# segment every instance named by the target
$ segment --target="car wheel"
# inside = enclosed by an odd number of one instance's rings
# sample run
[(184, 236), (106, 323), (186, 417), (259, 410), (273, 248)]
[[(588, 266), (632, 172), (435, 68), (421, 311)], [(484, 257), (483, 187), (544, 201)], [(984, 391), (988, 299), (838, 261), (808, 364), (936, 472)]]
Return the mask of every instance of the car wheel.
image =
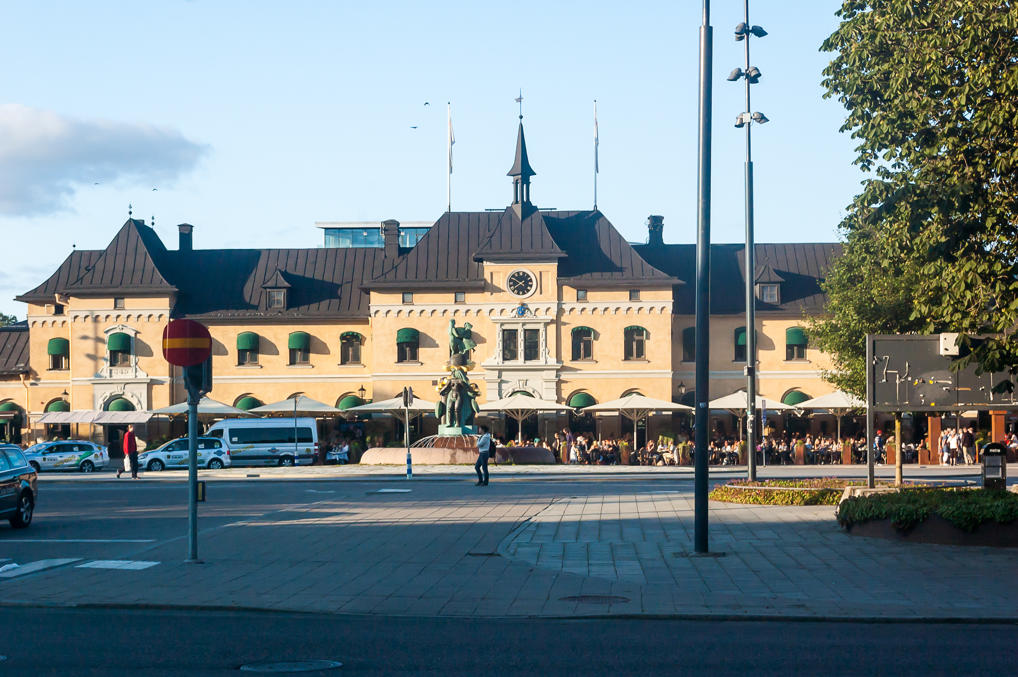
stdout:
[(95, 469), (94, 462), (87, 460), (80, 463), (79, 470), (84, 473), (92, 473)]
[(13, 528), (27, 528), (31, 523), (34, 512), (34, 499), (32, 495), (29, 491), (25, 491), (21, 495), (18, 500), (16, 512), (8, 519)]
[(41, 472), (41, 468), (39, 464), (38, 463), (34, 461), (30, 461), (30, 465), (35, 471), (36, 473)]
[(165, 466), (163, 462), (158, 459), (153, 459), (147, 464), (147, 469), (151, 471), (160, 471), (164, 470)]
[(291, 456), (284, 456), (279, 459), (279, 465), (289, 467), (294, 465), (294, 458)]
[(209, 461), (208, 466), (209, 469), (222, 469), (224, 466), (222, 459), (214, 458)]

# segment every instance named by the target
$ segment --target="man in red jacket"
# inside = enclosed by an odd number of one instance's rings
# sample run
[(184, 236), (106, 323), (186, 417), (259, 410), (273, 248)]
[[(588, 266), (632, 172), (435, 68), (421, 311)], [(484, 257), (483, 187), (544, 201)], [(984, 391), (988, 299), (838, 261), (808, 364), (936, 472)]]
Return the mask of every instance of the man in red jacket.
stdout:
[(138, 452), (136, 439), (133, 425), (129, 425), (127, 431), (124, 433), (122, 447), (124, 454), (129, 458), (132, 478), (138, 479)]

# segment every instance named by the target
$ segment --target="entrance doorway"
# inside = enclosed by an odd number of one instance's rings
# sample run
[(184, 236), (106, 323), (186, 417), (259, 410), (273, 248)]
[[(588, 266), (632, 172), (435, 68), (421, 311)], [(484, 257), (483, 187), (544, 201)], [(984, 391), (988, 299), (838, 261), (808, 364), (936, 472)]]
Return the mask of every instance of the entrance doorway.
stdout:
[(103, 426), (104, 430), (104, 439), (109, 452), (110, 459), (123, 457), (123, 450), (122, 445), (123, 437), (127, 430), (127, 424), (109, 424)]

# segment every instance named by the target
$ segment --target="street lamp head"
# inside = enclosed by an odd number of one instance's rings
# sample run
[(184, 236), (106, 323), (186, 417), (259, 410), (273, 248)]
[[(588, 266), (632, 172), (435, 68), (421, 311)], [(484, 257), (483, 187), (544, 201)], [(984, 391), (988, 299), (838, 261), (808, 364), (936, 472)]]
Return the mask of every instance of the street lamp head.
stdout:
[(751, 116), (752, 121), (762, 124), (768, 122), (769, 120), (765, 115), (760, 112), (753, 112)]
[(744, 22), (740, 22), (736, 27), (734, 32), (736, 41), (741, 41), (745, 39), (750, 35), (757, 37), (763, 37), (768, 34), (762, 27), (754, 25), (752, 27)]
[(746, 113), (741, 113), (736, 117), (735, 127), (740, 128), (744, 127), (747, 122), (749, 122), (749, 115)]
[(756, 66), (752, 66), (744, 74), (746, 78), (750, 84), (756, 84), (762, 76), (762, 74)]
[(727, 80), (730, 81), (736, 81), (745, 74), (743, 73), (742, 68), (736, 68), (728, 75)]
[(753, 36), (760, 38), (766, 36), (768, 33), (760, 26), (754, 25), (750, 30)]

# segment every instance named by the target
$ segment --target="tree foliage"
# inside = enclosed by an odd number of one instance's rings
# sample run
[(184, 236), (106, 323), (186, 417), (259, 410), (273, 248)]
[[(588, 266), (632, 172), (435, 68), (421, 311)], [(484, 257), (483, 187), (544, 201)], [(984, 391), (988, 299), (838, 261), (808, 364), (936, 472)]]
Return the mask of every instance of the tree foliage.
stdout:
[(17, 316), (0, 313), (0, 327), (7, 326), (17, 323)]
[[(842, 129), (859, 141), (855, 163), (867, 174), (862, 191), (853, 201), (841, 226), (850, 262), (839, 262), (826, 284), (832, 299), (832, 320), (813, 328), (821, 343), (827, 342), (835, 357), (836, 370), (855, 393), (863, 346), (856, 340), (872, 328), (895, 331), (959, 331), (973, 350), (958, 366), (974, 361), (981, 370), (1018, 372), (1018, 60), (1018, 10), (1012, 0), (845, 0), (838, 15), (843, 21), (820, 48), (835, 55), (824, 73), (825, 96), (837, 98), (849, 112)], [(851, 286), (868, 286), (851, 294)]]

